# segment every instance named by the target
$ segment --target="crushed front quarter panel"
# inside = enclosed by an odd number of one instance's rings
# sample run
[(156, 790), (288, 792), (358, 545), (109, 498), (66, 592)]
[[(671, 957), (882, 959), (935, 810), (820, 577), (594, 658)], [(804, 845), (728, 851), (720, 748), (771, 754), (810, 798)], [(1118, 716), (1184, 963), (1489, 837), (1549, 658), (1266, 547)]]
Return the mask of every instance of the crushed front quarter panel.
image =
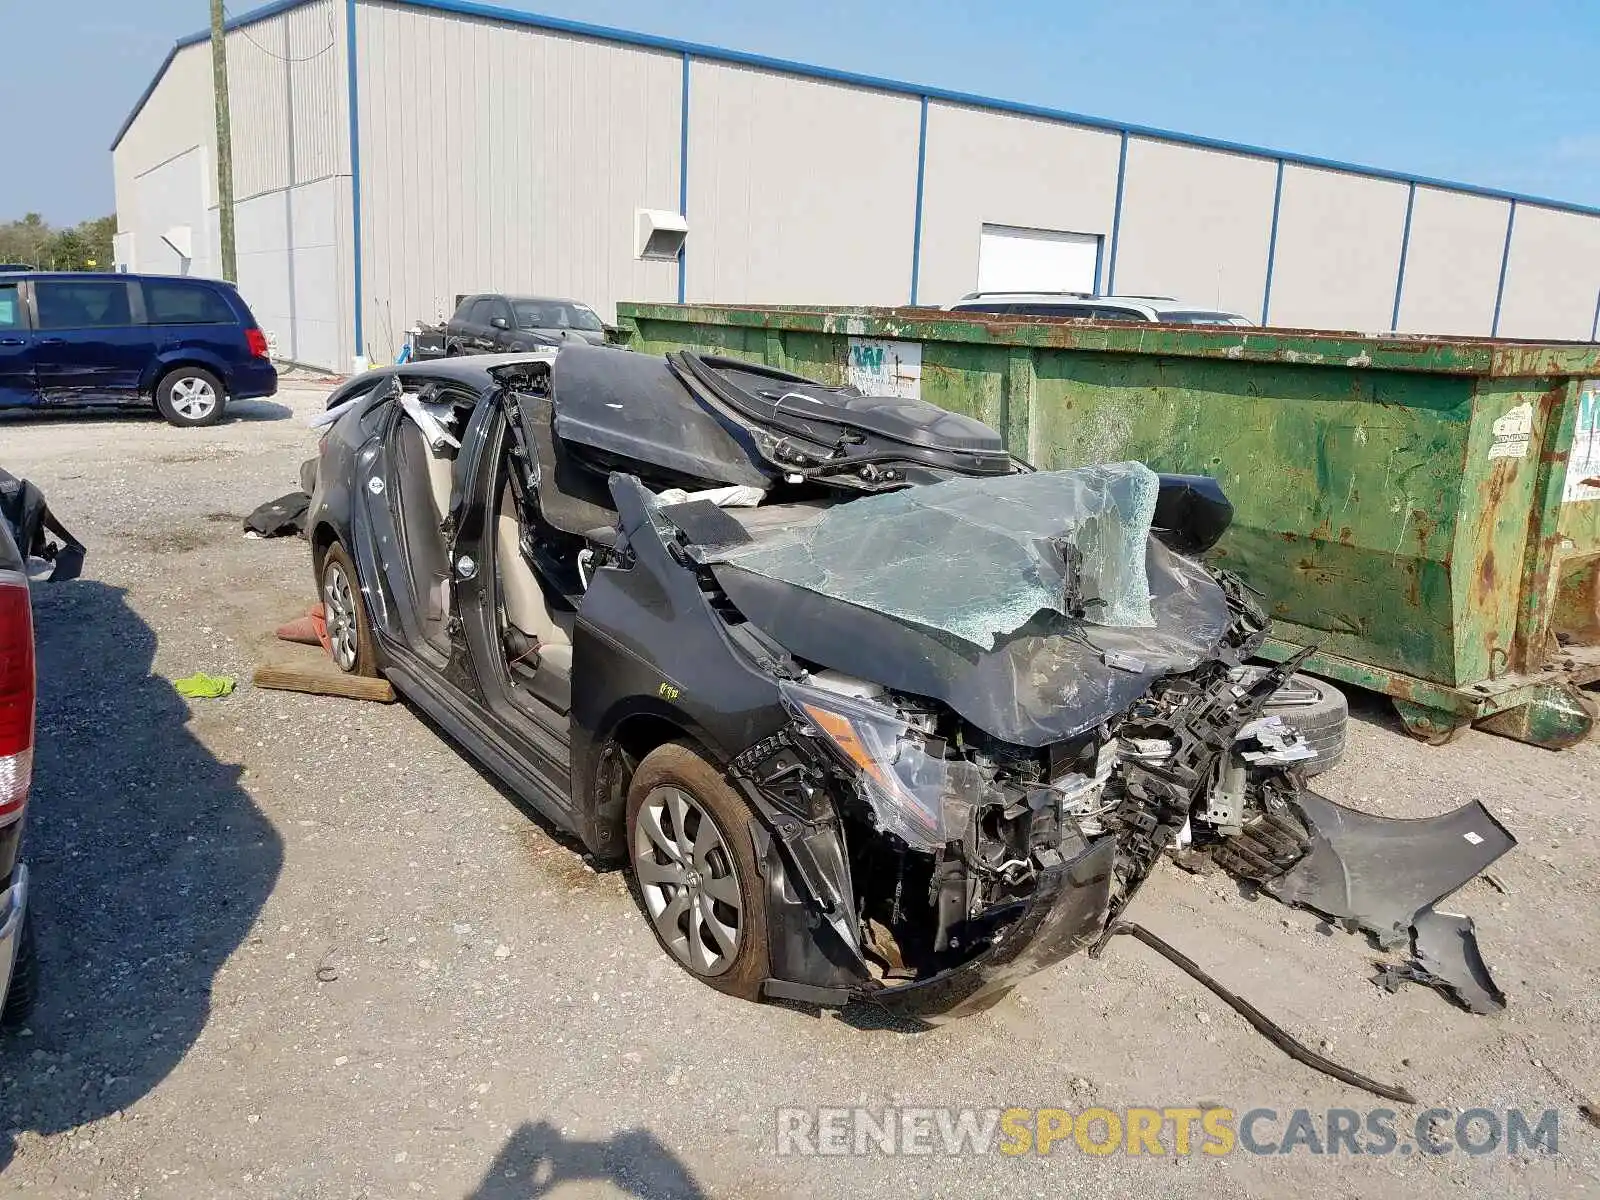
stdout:
[(1281, 876), (1265, 884), (1267, 892), (1285, 903), (1307, 907), (1335, 919), (1351, 921), (1373, 934), (1384, 947), (1403, 945), (1420, 912), (1459, 889), (1514, 846), (1516, 841), (1478, 801), (1432, 819), (1404, 820), (1375, 816), (1351, 810), (1306, 789), (1295, 799), (1312, 838), (1309, 853)]

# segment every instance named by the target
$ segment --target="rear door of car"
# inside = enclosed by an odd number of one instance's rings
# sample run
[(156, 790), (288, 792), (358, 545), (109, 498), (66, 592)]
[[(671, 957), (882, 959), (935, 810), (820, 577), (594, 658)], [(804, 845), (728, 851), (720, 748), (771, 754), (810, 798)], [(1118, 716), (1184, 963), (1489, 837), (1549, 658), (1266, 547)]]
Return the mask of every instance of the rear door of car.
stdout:
[(38, 400), (33, 367), (33, 334), (30, 328), (20, 280), (0, 280), (0, 408), (35, 404)]
[(44, 404), (137, 402), (141, 380), (155, 356), (155, 340), (150, 328), (135, 317), (136, 283), (124, 278), (85, 277), (80, 279), (60, 277), (34, 280), (34, 374)]
[(243, 322), (217, 288), (206, 282), (177, 279), (145, 279), (137, 284), (142, 293), (145, 319), (157, 353), (168, 361), (184, 358), (214, 366), (219, 362), (231, 366), (251, 358)]

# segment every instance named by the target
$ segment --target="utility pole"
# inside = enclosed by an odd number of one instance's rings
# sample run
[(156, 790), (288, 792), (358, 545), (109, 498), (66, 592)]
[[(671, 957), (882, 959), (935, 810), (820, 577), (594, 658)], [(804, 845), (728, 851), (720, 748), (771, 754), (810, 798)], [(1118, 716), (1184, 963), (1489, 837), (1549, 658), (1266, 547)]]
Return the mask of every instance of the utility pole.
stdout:
[(216, 126), (218, 203), (223, 279), (237, 283), (237, 272), (234, 221), (234, 198), (224, 5), (223, 0), (210, 0), (211, 24), (211, 47), (213, 63), (214, 103)]

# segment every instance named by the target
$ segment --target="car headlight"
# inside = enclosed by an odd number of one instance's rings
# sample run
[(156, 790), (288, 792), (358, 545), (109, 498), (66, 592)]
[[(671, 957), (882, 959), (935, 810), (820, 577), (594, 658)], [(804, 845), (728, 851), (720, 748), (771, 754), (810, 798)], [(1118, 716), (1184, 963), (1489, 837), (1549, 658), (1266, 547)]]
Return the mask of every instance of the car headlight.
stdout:
[(784, 704), (802, 723), (816, 731), (857, 774), (857, 780), (882, 830), (896, 835), (913, 848), (931, 851), (963, 837), (984, 785), (980, 772), (971, 762), (943, 758), (943, 741), (930, 739), (884, 706), (812, 687), (782, 681), (779, 686)]

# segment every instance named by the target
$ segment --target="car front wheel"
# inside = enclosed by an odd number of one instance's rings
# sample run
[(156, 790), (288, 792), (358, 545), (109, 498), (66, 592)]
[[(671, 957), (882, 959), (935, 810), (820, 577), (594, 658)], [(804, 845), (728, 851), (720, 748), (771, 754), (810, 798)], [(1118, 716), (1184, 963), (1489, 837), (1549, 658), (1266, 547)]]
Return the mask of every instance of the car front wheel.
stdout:
[(655, 749), (639, 764), (628, 791), (627, 827), (630, 856), (645, 914), (658, 941), (671, 957), (701, 981), (722, 992), (750, 1000), (758, 999), (769, 968), (766, 904), (751, 837), (753, 814), (716, 768), (688, 746), (672, 743)]
[(182, 427), (200, 427), (214, 425), (223, 417), (226, 403), (225, 390), (220, 380), (210, 372), (198, 367), (179, 367), (163, 377), (156, 389), (156, 405), (162, 416), (171, 424)]

